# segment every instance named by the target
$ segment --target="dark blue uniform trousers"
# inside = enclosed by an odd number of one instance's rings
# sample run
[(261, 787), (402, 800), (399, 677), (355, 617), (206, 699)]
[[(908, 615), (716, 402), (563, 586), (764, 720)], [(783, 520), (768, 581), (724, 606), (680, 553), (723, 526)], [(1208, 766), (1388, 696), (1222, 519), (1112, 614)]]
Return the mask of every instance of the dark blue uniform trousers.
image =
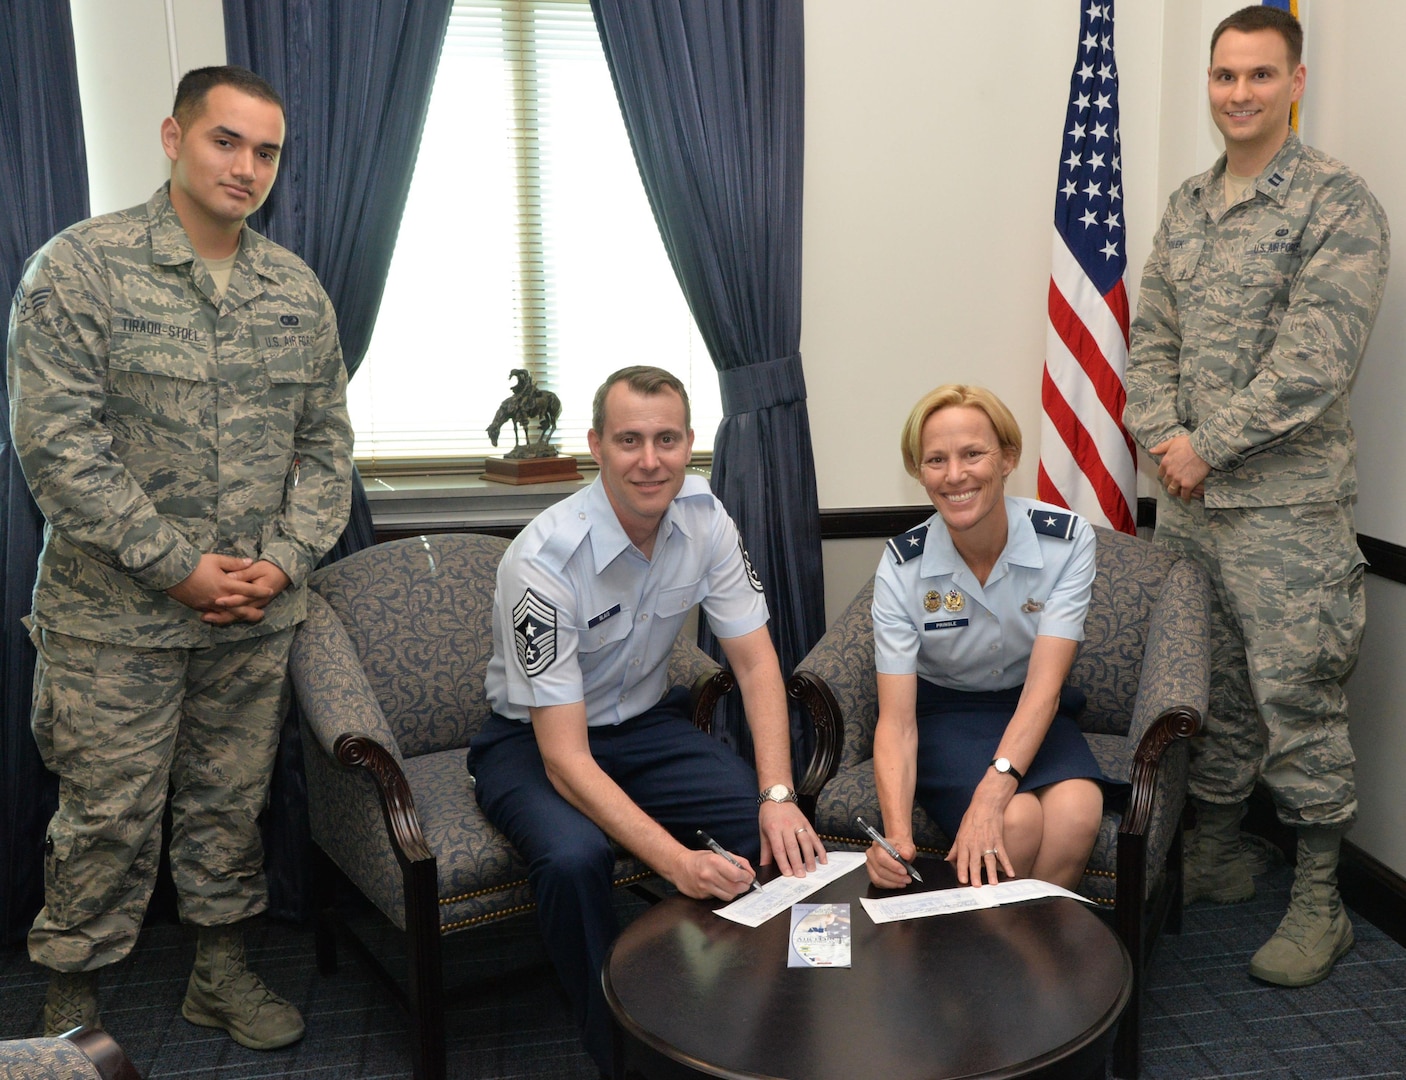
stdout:
[[(611, 1025), (600, 978), (605, 955), (618, 930), (611, 895), (615, 850), (602, 830), (558, 794), (546, 774), (531, 725), (493, 714), (472, 741), (468, 765), (476, 780), (476, 797), (487, 818), (510, 840), (527, 862), (546, 946), (571, 1002), (586, 1048), (606, 1076), (611, 1073)], [(598, 764), (638, 806), (689, 848), (701, 847), (694, 833), (703, 828), (728, 850), (743, 855), (756, 867), (759, 861), (758, 784), (754, 770), (730, 749), (692, 726), (688, 718), (689, 692), (677, 687), (652, 709), (617, 726), (589, 728), (589, 744)]]

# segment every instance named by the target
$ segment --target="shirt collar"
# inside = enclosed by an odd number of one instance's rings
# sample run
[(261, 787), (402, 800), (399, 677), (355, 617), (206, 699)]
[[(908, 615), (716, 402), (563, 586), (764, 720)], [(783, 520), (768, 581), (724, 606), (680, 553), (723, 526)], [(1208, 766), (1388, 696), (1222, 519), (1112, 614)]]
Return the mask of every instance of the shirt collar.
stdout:
[[(158, 265), (180, 265), (194, 262), (196, 255), (187, 233), (178, 216), (170, 199), (168, 181), (151, 196), (146, 205), (154, 263)], [(249, 274), (269, 278), (276, 276), (271, 258), (275, 245), (252, 228), (247, 223), (242, 227), (239, 247), (231, 279), (231, 287), (243, 266)]]
[[(1025, 509), (1009, 497), (1004, 499), (1008, 525), (1008, 534), (1006, 544), (987, 580), (989, 584), (1004, 575), (1003, 564), (1012, 564), (1037, 569), (1044, 567), (1044, 559), (1035, 530)], [(929, 520), (928, 535), (920, 565), (920, 571), (923, 577), (953, 576), (964, 575), (975, 580), (965, 562), (954, 546), (950, 533), (943, 522), (940, 513), (935, 513)]]
[[(1254, 189), (1265, 194), (1269, 198), (1282, 205), (1286, 198), (1302, 154), (1302, 143), (1297, 133), (1290, 129), (1284, 144), (1256, 178)], [(1224, 209), (1224, 177), (1227, 165), (1227, 155), (1223, 153), (1214, 165), (1194, 180), (1193, 189), (1198, 198), (1207, 199), (1210, 206)], [(1211, 216), (1219, 216), (1218, 212)]]
[[(595, 570), (599, 574), (624, 551), (634, 546), (624, 531), (605, 490), (602, 478), (598, 475), (586, 492), (586, 511), (588, 517)], [(681, 490), (668, 507), (660, 524), (654, 548), (656, 555), (676, 529), (686, 537), (691, 536), (687, 515), (682, 512), (681, 504), (686, 500), (712, 495), (706, 478), (695, 475), (685, 476)]]

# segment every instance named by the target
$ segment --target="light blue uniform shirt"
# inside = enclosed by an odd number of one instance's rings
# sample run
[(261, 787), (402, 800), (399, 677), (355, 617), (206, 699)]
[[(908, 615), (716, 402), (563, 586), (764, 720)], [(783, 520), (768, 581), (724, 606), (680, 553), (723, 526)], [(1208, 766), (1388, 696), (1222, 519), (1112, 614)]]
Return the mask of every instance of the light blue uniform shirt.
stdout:
[(872, 613), (876, 670), (887, 675), (916, 674), (929, 682), (965, 692), (1010, 689), (1024, 683), (1035, 636), (1044, 635), (1081, 641), (1095, 570), (1095, 537), (1092, 525), (1066, 510), (1028, 499), (1005, 497), (1008, 525), (1008, 543), (982, 586), (955, 549), (939, 513), (911, 531), (889, 541), (876, 573)]
[(660, 524), (651, 559), (646, 559), (625, 535), (600, 481), (541, 512), (512, 543), (499, 564), (493, 611), (494, 652), (485, 679), (491, 707), (502, 716), (528, 721), (530, 708), (585, 702), (589, 726), (615, 725), (655, 706), (667, 690), (667, 666), (673, 644), (689, 612), (700, 603), (715, 634), (722, 639), (744, 635), (767, 624), (769, 611), (734, 524), (703, 478), (689, 475)]

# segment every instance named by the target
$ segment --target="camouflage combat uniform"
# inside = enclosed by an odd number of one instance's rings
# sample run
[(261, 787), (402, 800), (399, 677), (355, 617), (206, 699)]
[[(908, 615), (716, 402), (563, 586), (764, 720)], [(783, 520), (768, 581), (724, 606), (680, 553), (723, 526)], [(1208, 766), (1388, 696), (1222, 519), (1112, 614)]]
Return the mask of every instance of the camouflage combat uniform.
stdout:
[[(38, 652), (32, 724), (45, 764), (60, 776), (60, 803), (46, 837), (46, 903), (29, 935), (32, 959), (56, 970), (89, 970), (130, 952), (155, 879), (168, 777), (174, 786), (171, 858), (183, 918), (200, 925), (232, 924), (266, 905), (257, 815), (265, 802), (281, 715), (291, 630), (306, 614), (305, 577), (343, 529), (349, 509), (351, 432), (345, 401), (346, 380), (332, 305), (311, 270), (297, 257), (246, 227), (224, 296), (196, 255), (163, 187), (143, 206), (81, 222), (53, 238), (26, 265), (11, 313), (8, 364), (12, 435), (26, 478), (46, 521), (30, 624)], [(262, 622), (212, 626), (164, 592), (193, 573), (203, 552), (269, 560), (293, 583), (266, 606)]]
[(1292, 132), (1244, 200), (1225, 208), (1224, 157), (1209, 171), (1187, 181), (1171, 198), (1144, 272), (1128, 367), (1125, 426), (1145, 449), (1182, 434), (1210, 468), (1202, 500), (1159, 497), (1157, 540), (1191, 554), (1208, 569), (1214, 582), (1211, 716), (1193, 762), (1191, 793), (1209, 803), (1239, 802), (1260, 775), (1271, 788), (1286, 824), (1347, 826), (1356, 812), (1346, 700), (1341, 684), (1356, 656), (1365, 619), (1363, 560), (1357, 547), (1350, 499), (1356, 494), (1355, 443), (1349, 417), (1348, 390), (1382, 297), (1389, 261), (1389, 230), (1384, 211), (1360, 178), (1338, 162), (1303, 144)]

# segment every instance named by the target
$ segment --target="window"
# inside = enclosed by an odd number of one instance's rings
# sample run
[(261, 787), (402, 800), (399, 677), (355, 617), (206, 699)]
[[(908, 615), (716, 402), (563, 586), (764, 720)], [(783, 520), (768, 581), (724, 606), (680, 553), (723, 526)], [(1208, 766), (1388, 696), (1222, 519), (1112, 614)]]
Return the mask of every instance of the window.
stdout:
[(358, 462), (367, 470), (447, 462), (459, 466), (513, 448), (511, 427), (505, 428), (495, 450), (485, 431), (509, 391), (509, 370), (523, 368), (562, 399), (563, 409), (554, 441), (566, 453), (585, 454), (593, 391), (608, 373), (626, 364), (653, 363), (672, 371), (691, 388), (697, 451), (709, 451), (721, 415), (716, 374), (671, 269), (642, 186), (587, 0), (458, 0), (453, 9), (409, 197), (373, 338), (349, 391)]

